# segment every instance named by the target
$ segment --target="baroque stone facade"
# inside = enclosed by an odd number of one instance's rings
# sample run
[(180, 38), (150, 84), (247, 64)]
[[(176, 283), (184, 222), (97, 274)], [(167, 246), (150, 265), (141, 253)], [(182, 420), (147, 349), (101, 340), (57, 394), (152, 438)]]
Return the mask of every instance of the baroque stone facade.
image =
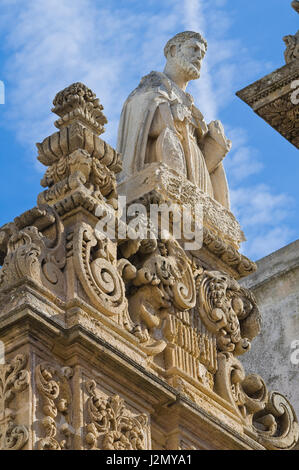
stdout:
[[(144, 186), (142, 193), (127, 190), (128, 201), (142, 201), (146, 208), (154, 201), (170, 201), (180, 190), (182, 206), (192, 193), (203, 205), (203, 246), (196, 251), (184, 250), (181, 241), (157, 231), (146, 239), (130, 237), (130, 222), (121, 220), (116, 176), (121, 170), (121, 155), (100, 138), (106, 119), (98, 99), (85, 85), (77, 82), (55, 96), (53, 110), (59, 117), (55, 124), (59, 130), (38, 145), (39, 160), (48, 168), (41, 183), (45, 190), (38, 196), (37, 205), (1, 228), (0, 233), (0, 338), (5, 348), (5, 363), (0, 365), (0, 443), (2, 449), (106, 449), (110, 450), (179, 449), (291, 449), (298, 441), (298, 423), (292, 407), (284, 396), (277, 392), (269, 392), (263, 379), (255, 374), (246, 375), (238, 357), (250, 349), (251, 342), (260, 330), (260, 316), (254, 296), (237, 281), (255, 270), (255, 265), (237, 251), (243, 235), (233, 215), (210, 196), (201, 192), (196, 186), (159, 164), (146, 168), (150, 174), (139, 176), (159, 184)], [(105, 217), (117, 219), (124, 237), (104, 238), (99, 224)]]

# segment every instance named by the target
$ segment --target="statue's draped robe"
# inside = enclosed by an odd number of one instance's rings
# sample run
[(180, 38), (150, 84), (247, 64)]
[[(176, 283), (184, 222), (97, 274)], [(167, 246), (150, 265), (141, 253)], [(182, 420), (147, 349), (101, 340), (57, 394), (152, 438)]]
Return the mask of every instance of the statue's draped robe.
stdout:
[[(161, 161), (161, 154), (164, 155), (162, 161), (180, 173), (206, 193), (220, 202), (225, 207), (229, 208), (227, 181), (222, 163), (209, 174), (206, 161), (200, 147), (200, 140), (207, 134), (208, 129), (199, 110), (194, 106), (192, 97), (181, 89), (163, 73), (157, 72), (152, 72), (148, 75), (143, 77), (138, 87), (129, 96), (124, 105), (120, 119), (117, 150), (123, 155), (123, 171), (121, 175), (121, 181), (141, 171), (147, 163), (151, 163), (155, 161)], [(163, 139), (159, 138), (153, 143), (157, 146), (163, 146), (161, 152), (150, 149), (151, 143), (150, 135), (154, 118), (156, 119), (158, 106), (166, 102), (170, 107), (175, 129), (175, 133), (170, 129), (166, 129), (163, 135)]]

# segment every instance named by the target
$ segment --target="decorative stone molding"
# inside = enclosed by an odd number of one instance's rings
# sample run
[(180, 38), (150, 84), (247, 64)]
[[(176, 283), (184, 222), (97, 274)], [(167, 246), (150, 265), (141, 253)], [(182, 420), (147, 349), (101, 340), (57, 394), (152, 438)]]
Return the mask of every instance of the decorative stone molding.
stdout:
[(27, 361), (27, 357), (23, 354), (18, 354), (9, 364), (0, 364), (0, 450), (21, 450), (27, 442), (29, 437), (29, 432), (26, 426), (22, 425), (17, 425), (15, 421), (18, 410), (15, 408), (11, 408), (11, 404), (14, 400), (15, 396), (25, 390), (28, 386), (30, 377), (29, 373), (25, 368)]
[(165, 164), (161, 163), (151, 163), (136, 175), (119, 184), (118, 191), (120, 195), (126, 195), (127, 199), (127, 203), (142, 200), (145, 196), (162, 199), (166, 202), (175, 203), (181, 205), (185, 204), (194, 208), (199, 205), (203, 209), (204, 226), (208, 229), (212, 230), (217, 235), (227, 242), (238, 248), (240, 244), (245, 238), (239, 224), (231, 212), (215, 200), (207, 195), (192, 183), (169, 167)]
[(95, 231), (88, 225), (83, 223), (76, 226), (71, 240), (71, 235), (69, 235), (69, 247), (72, 251), (73, 255), (75, 271), (88, 297), (94, 306), (100, 310), (104, 314), (109, 316), (120, 315), (127, 309), (127, 300), (125, 296), (125, 289), (123, 281), (117, 269), (116, 253), (109, 252), (108, 240), (101, 240), (97, 239)]
[[(71, 424), (72, 418), (72, 413), (71, 409), (72, 403), (72, 395), (71, 388), (69, 384), (69, 380), (73, 373), (71, 368), (67, 367), (59, 368), (47, 363), (43, 363), (36, 366), (36, 383), (42, 399), (42, 412), (45, 416), (40, 423), (44, 430), (45, 436), (39, 440), (37, 445), (39, 450), (59, 450), (72, 448), (72, 439), (74, 432)], [(58, 440), (56, 436), (58, 432), (63, 436), (62, 440)], [(57, 421), (58, 414), (60, 418), (58, 426)]]
[(90, 422), (87, 426), (87, 433), (85, 439), (86, 443), (93, 449), (99, 448), (102, 450), (145, 450), (146, 438), (148, 423), (148, 419), (145, 414), (134, 416), (126, 409), (124, 401), (117, 395), (107, 398), (101, 397), (96, 390), (96, 384), (94, 380), (86, 382), (86, 390), (90, 396), (87, 402), (87, 411)]

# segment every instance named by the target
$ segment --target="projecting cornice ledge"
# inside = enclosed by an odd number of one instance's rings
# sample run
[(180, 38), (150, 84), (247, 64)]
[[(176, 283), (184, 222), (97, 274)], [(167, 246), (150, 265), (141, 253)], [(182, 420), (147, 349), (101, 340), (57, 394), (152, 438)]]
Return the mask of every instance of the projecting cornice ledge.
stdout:
[(299, 121), (298, 117), (299, 111), (299, 61), (295, 60), (278, 69), (236, 93), (236, 95), (246, 103), (261, 117), (292, 144), (299, 149)]

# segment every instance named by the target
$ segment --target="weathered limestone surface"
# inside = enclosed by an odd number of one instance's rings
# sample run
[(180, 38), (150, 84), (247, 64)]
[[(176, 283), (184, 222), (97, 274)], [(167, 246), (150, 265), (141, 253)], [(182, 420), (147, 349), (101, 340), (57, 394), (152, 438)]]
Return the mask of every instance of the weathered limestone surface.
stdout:
[[(191, 201), (191, 221), (196, 221), (197, 202), (203, 206), (203, 247), (195, 250), (183, 248), (184, 239), (176, 239), (171, 232), (174, 220), (167, 236), (159, 224), (155, 229), (146, 217), (139, 220), (147, 236), (143, 237), (133, 230), (132, 218), (123, 221), (115, 178), (122, 168), (121, 155), (100, 138), (106, 119), (99, 101), (91, 90), (81, 83), (75, 83), (56, 95), (53, 110), (59, 117), (55, 124), (58, 130), (38, 145), (39, 159), (47, 168), (42, 184), (44, 191), (38, 195), (37, 205), (0, 229), (0, 339), (4, 344), (5, 360), (0, 366), (0, 449), (78, 449), (132, 450), (155, 449), (292, 449), (298, 440), (299, 432), (297, 419), (288, 400), (278, 392), (269, 392), (264, 380), (257, 374), (247, 375), (238, 357), (250, 349), (251, 343), (260, 330), (260, 315), (254, 295), (236, 281), (255, 270), (255, 264), (239, 254), (238, 248), (243, 236), (238, 223), (230, 212), (213, 197), (163, 161), (146, 167), (127, 188), (128, 201), (142, 201), (146, 212), (153, 202), (181, 201), (180, 208)], [(115, 235), (107, 236), (104, 228), (108, 222), (117, 221)], [(119, 186), (123, 191), (128, 181)]]
[(220, 121), (214, 121), (207, 125), (201, 112), (196, 107), (192, 96), (185, 91), (189, 81), (200, 78), (201, 64), (207, 49), (207, 44), (203, 37), (198, 33), (188, 31), (178, 34), (168, 41), (165, 47), (164, 52), (167, 62), (163, 73), (159, 72), (151, 72), (148, 76), (143, 77), (139, 85), (130, 95), (124, 105), (120, 120), (118, 140), (118, 149), (123, 155), (124, 168), (120, 180), (126, 179), (142, 170), (146, 164), (157, 162), (163, 162), (185, 177), (228, 209), (230, 204), (227, 183), (222, 161), (231, 148), (231, 142), (225, 137), (223, 127)]
[(299, 381), (299, 358), (299, 240), (257, 261), (258, 271), (240, 282), (243, 286), (251, 289), (255, 296), (263, 319), (261, 333), (255, 340), (251, 351), (242, 360), (248, 371), (253, 372), (259, 371), (272, 389), (281, 390), (292, 403), (297, 414), (299, 413), (299, 397), (298, 393)]

